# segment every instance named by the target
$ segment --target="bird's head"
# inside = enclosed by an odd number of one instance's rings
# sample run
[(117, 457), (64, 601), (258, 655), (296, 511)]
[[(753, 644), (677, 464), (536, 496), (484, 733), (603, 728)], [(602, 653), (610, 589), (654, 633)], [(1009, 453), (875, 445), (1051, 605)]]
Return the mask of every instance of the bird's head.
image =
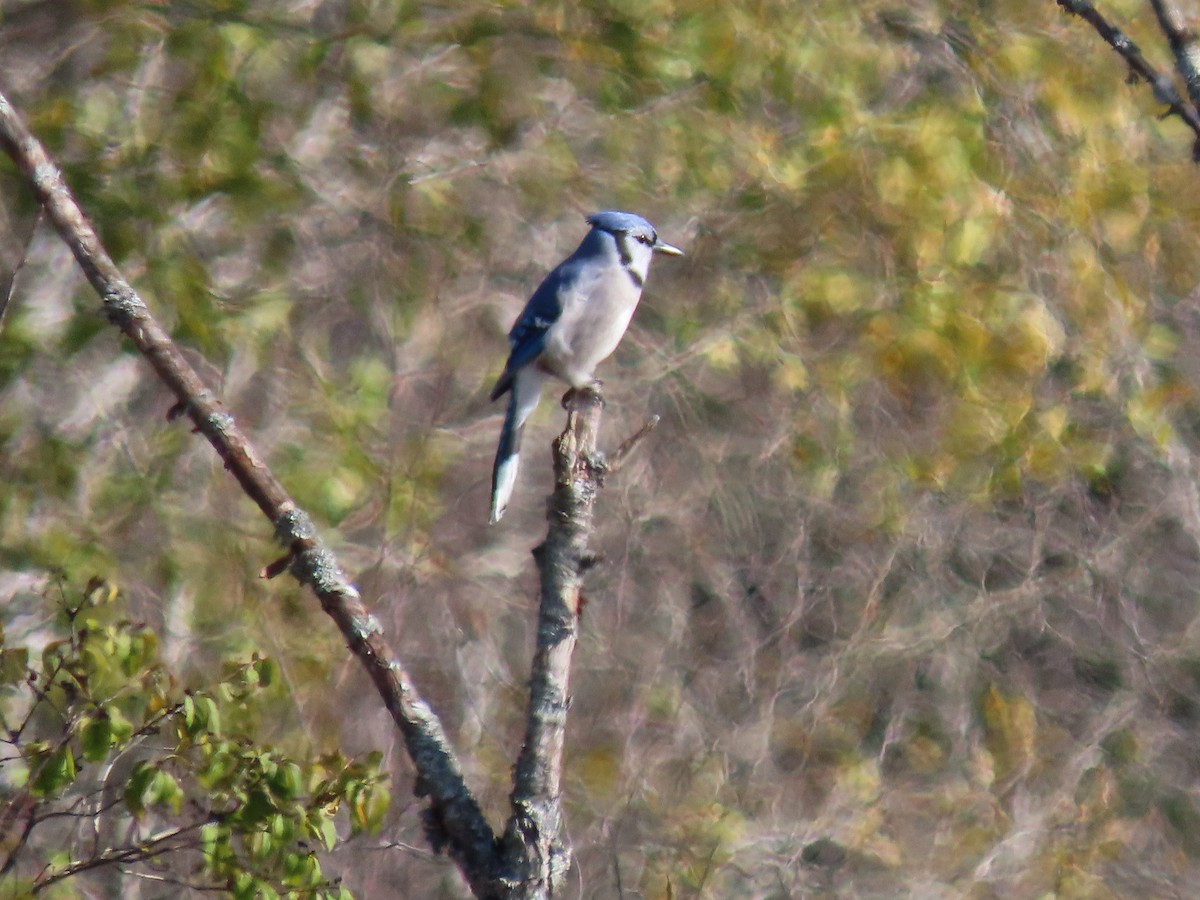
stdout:
[(661, 240), (650, 222), (638, 215), (621, 211), (609, 210), (592, 214), (586, 219), (594, 230), (612, 235), (620, 261), (639, 286), (644, 283), (652, 257), (655, 252), (676, 256), (683, 256), (682, 250)]

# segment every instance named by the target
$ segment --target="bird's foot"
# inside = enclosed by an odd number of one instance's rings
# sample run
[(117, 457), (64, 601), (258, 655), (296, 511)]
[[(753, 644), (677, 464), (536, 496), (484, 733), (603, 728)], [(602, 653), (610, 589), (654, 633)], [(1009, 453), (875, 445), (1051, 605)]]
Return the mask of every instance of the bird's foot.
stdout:
[(577, 399), (588, 401), (591, 400), (598, 401), (602, 407), (606, 405), (602, 392), (602, 381), (596, 380), (582, 387), (572, 387), (563, 395), (562, 402), (563, 408), (569, 408), (570, 404)]

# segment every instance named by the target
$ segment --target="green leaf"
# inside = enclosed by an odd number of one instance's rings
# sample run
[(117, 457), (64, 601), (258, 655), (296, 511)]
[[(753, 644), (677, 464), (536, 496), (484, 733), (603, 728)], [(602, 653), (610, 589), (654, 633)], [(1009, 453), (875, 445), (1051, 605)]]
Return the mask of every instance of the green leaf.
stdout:
[(274, 842), (272, 836), (266, 832), (260, 831), (252, 833), (247, 841), (247, 845), (252, 856), (259, 860), (264, 860), (270, 856), (274, 848)]
[(285, 854), (282, 862), (284, 875), (288, 882), (295, 883), (301, 880), (305, 870), (305, 861), (309, 854), (289, 852)]
[(84, 758), (90, 762), (99, 762), (107, 756), (113, 744), (113, 729), (108, 717), (101, 712), (89, 718), (81, 729), (80, 738)]
[(215, 823), (210, 823), (202, 826), (200, 830), (201, 849), (203, 854), (207, 857), (212, 857), (225, 829), (221, 826)]
[(237, 772), (239, 764), (238, 758), (222, 744), (213, 751), (207, 761), (207, 765), (198, 772), (198, 776), (202, 785), (209, 791), (226, 786), (232, 776)]
[(249, 791), (246, 800), (236, 814), (237, 821), (244, 826), (260, 826), (277, 810), (268, 793), (260, 789), (256, 788)]
[(0, 686), (12, 685), (25, 680), (29, 673), (28, 665), (29, 653), (28, 648), (22, 647), (0, 650)]
[(308, 886), (317, 885), (322, 879), (322, 873), (320, 861), (315, 854), (308, 853), (304, 855), (300, 858), (302, 883)]
[(34, 778), (31, 787), (35, 794), (47, 797), (56, 796), (65, 788), (74, 782), (77, 773), (74, 754), (69, 746), (61, 746), (52, 751), (50, 755), (36, 765)]
[(181, 705), (181, 709), (184, 726), (189, 733), (193, 733), (193, 729), (195, 722), (195, 717), (196, 711), (195, 706), (195, 702), (191, 694), (186, 694), (183, 699)]
[(66, 640), (51, 641), (42, 650), (42, 671), (47, 673), (55, 671), (69, 654), (71, 650), (70, 641)]
[(242, 871), (235, 874), (232, 886), (232, 895), (239, 900), (254, 900), (262, 896), (260, 892), (261, 885), (251, 874)]
[(274, 795), (282, 799), (293, 799), (299, 795), (303, 786), (303, 774), (299, 766), (292, 762), (277, 766), (275, 771), (268, 779), (269, 787)]
[(95, 606), (109, 604), (113, 602), (119, 594), (119, 588), (98, 576), (93, 576), (86, 585), (83, 598), (86, 605)]
[(125, 803), (131, 815), (136, 819), (140, 819), (145, 813), (145, 796), (148, 788), (155, 776), (156, 771), (149, 763), (139, 762), (134, 767), (126, 783), (125, 790)]
[(214, 699), (208, 696), (200, 697), (200, 708), (203, 709), (203, 716), (206, 728), (211, 734), (219, 736), (221, 732), (221, 723), (220, 712)]
[(134, 729), (133, 725), (116, 704), (108, 704), (104, 708), (111, 731), (113, 747), (125, 744), (132, 736)]
[(281, 842), (285, 842), (289, 840), (294, 830), (291, 821), (288, 816), (278, 812), (276, 815), (272, 816), (267, 829), (271, 836)]
[(272, 660), (264, 658), (260, 658), (254, 662), (253, 667), (258, 679), (258, 683), (263, 687), (268, 687), (273, 683), (275, 675), (275, 666)]
[(185, 798), (183, 791), (174, 776), (160, 768), (155, 774), (151, 782), (148, 793), (149, 803), (168, 807), (174, 813), (178, 814)]
[(336, 827), (331, 818), (325, 817), (322, 822), (318, 825), (319, 835), (326, 849), (331, 850), (337, 845), (338, 837)]
[(372, 833), (378, 833), (382, 827), (384, 818), (390, 806), (391, 792), (384, 784), (377, 784), (373, 788), (366, 806), (366, 813), (364, 817), (364, 828)]

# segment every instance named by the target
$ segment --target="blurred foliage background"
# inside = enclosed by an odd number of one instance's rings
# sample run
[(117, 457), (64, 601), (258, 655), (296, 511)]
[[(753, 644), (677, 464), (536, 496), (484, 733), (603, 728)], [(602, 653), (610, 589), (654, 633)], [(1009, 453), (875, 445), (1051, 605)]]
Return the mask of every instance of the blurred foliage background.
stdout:
[[(0, 82), (57, 158), (113, 255), (333, 542), (449, 728), (485, 805), (499, 822), (521, 729), (536, 585), (528, 551), (539, 540), (558, 406), (546, 401), (532, 424), (521, 486), (501, 527), (486, 526), (490, 465), (501, 412), (485, 396), (507, 350), (503, 335), (538, 279), (582, 238), (584, 213), (615, 206), (642, 213), (689, 256), (657, 263), (633, 329), (603, 370), (611, 446), (656, 412), (665, 422), (599, 500), (597, 546), (609, 563), (593, 575), (576, 667), (565, 795), (583, 897), (1109, 897), (1190, 895), (1200, 888), (1200, 493), (1200, 256), (1194, 250), (1200, 190), (1189, 139), (1087, 28), (1049, 2), (592, 0), (577, 4), (539, 2), (3, 0), (0, 4)], [(0, 597), (35, 597), (54, 573), (118, 584), (173, 666), (203, 680), (230, 654), (268, 654), (283, 684), (268, 736), (293, 755), (390, 751), (394, 799), (381, 837), (359, 836), (323, 862), (359, 896), (467, 896), (450, 862), (426, 852), (407, 762), (377, 699), (309, 595), (255, 574), (277, 554), (267, 528), (203, 442), (164, 418), (172, 400), (115, 332), (8, 161), (0, 159), (0, 273), (27, 257), (0, 330)], [(1148, 6), (1123, 0), (1108, 7), (1152, 56), (1159, 45)]]

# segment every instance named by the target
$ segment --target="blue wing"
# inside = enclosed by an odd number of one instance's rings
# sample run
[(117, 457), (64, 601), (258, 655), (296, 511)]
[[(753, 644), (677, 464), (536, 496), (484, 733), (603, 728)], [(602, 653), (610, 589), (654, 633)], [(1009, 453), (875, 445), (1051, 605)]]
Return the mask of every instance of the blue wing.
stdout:
[(562, 311), (561, 295), (571, 272), (565, 262), (550, 273), (530, 298), (509, 334), (510, 354), (503, 372), (492, 391), (490, 399), (495, 400), (511, 389), (516, 372), (525, 366), (534, 362), (544, 349), (547, 331), (558, 321)]

